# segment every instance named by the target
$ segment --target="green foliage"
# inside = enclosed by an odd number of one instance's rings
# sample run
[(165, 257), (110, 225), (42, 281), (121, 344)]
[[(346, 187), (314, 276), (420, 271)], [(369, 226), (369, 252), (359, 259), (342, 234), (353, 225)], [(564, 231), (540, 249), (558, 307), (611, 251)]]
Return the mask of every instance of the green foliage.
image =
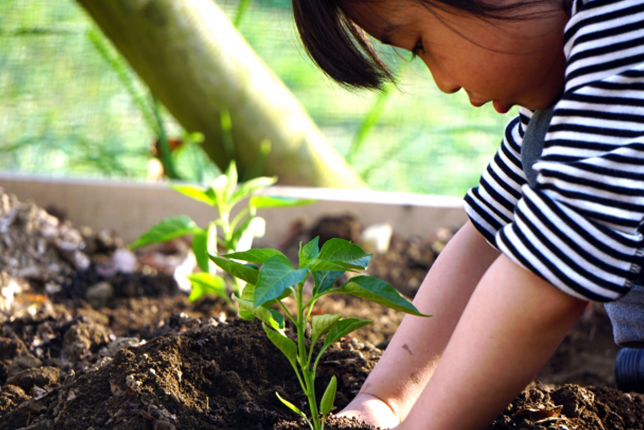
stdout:
[(192, 219), (185, 215), (179, 215), (181, 216), (170, 217), (162, 220), (145, 233), (130, 246), (130, 248), (134, 249), (156, 243), (166, 242), (177, 238), (191, 234), (197, 234), (201, 232), (201, 230)]
[[(267, 336), (289, 361), (308, 400), (311, 415), (310, 419), (297, 407), (277, 394), (279, 399), (290, 409), (307, 421), (312, 430), (323, 430), (326, 416), (331, 412), (337, 389), (337, 381), (334, 376), (325, 390), (318, 407), (314, 385), (318, 363), (322, 355), (331, 345), (350, 333), (371, 322), (358, 318), (344, 318), (340, 315), (319, 315), (311, 316), (314, 305), (318, 299), (327, 294), (342, 293), (361, 297), (403, 312), (418, 316), (428, 316), (421, 313), (386, 282), (370, 276), (356, 276), (336, 289), (333, 284), (346, 271), (356, 272), (365, 270), (372, 255), (366, 253), (357, 245), (341, 239), (330, 239), (319, 249), (319, 239), (315, 238), (300, 248), (297, 269), (280, 251), (273, 249), (254, 249), (222, 255), (209, 254), (210, 259), (225, 271), (248, 283), (241, 297), (235, 298), (240, 308), (240, 314), (247, 319), (257, 318), (261, 320)], [(273, 305), (278, 305), (293, 325), (297, 336), (295, 341), (286, 335), (283, 315), (273, 309)], [(314, 285), (312, 296), (305, 301), (303, 291), (305, 282), (311, 275)], [(293, 295), (298, 309), (293, 313), (287, 309), (282, 300)], [(324, 341), (314, 360), (316, 345), (323, 337)], [(310, 323), (310, 345), (307, 350), (306, 333)]]
[[(215, 294), (229, 300), (225, 280), (216, 273), (218, 265), (234, 276), (233, 290), (241, 301), (245, 297), (242, 293), (244, 285), (236, 279), (255, 285), (258, 281), (258, 269), (250, 265), (234, 264), (230, 261), (214, 256), (219, 247), (230, 256), (243, 260), (261, 264), (275, 255), (277, 251), (255, 252), (249, 251), (254, 238), (263, 236), (265, 228), (264, 219), (256, 215), (257, 208), (282, 207), (289, 207), (313, 203), (313, 200), (302, 200), (252, 195), (258, 191), (275, 183), (277, 178), (261, 177), (239, 184), (234, 160), (229, 166), (226, 172), (214, 180), (205, 188), (196, 185), (186, 184), (171, 185), (174, 190), (192, 199), (216, 208), (220, 216), (205, 228), (199, 227), (190, 217), (183, 215), (166, 218), (157, 223), (130, 245), (131, 250), (193, 234), (192, 248), (199, 267), (203, 272), (188, 276), (192, 286), (192, 290), (189, 299), (193, 301), (206, 294)], [(232, 218), (233, 208), (245, 199), (249, 199), (247, 204)], [(266, 283), (275, 281), (271, 279), (263, 279), (262, 288), (267, 289)], [(210, 253), (215, 264), (210, 264), (208, 257)]]
[(194, 301), (203, 295), (210, 294), (217, 295), (224, 298), (229, 301), (227, 293), (226, 284), (223, 278), (219, 276), (204, 272), (188, 275), (192, 288), (189, 298), (189, 300)]

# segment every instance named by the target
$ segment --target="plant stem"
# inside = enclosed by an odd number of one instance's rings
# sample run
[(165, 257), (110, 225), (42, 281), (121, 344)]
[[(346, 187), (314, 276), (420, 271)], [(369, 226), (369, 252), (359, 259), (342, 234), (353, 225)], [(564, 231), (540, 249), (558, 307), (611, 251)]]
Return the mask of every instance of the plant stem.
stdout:
[[(234, 277), (232, 277), (234, 294), (235, 294), (239, 297), (243, 296), (242, 295), (243, 288), (241, 283), (240, 283), (238, 278)], [(228, 295), (223, 296), (229, 304), (230, 304), (232, 309), (235, 309), (235, 307)], [(228, 249), (227, 252), (231, 252)]]
[(231, 248), (230, 244), (232, 236), (232, 231), (229, 220), (229, 211), (227, 206), (223, 202), (218, 205), (218, 209), (221, 223), (220, 223), (224, 237), (225, 245), (227, 252), (232, 252), (235, 250)]
[(311, 419), (315, 430), (322, 430), (320, 424), (319, 413), (315, 396), (314, 381), (310, 370), (305, 341), (305, 334), (307, 321), (304, 317), (305, 308), (303, 305), (303, 288), (304, 282), (297, 285), (296, 297), (297, 305), (297, 321), (296, 326), (299, 350), (298, 359), (305, 384), (303, 388), (309, 403), (311, 414)]
[[(310, 299), (304, 306), (306, 310), (308, 308), (306, 321), (310, 321), (311, 319), (311, 313), (313, 309), (313, 306), (317, 298), (313, 297), (315, 298)], [(311, 343), (310, 349), (308, 354), (307, 365), (308, 368), (311, 368), (310, 365), (312, 358), (314, 350), (315, 345)], [(315, 379), (316, 370), (316, 366), (315, 365), (312, 369), (313, 380), (314, 379)]]
[(249, 207), (245, 207), (236, 215), (232, 222), (230, 222), (230, 226), (231, 230), (234, 230), (236, 226), (250, 211)]
[(291, 321), (294, 325), (297, 325), (297, 323), (295, 319), (292, 315), (288, 310), (284, 304), (279, 300), (278, 301), (278, 302), (280, 306), (286, 315)]

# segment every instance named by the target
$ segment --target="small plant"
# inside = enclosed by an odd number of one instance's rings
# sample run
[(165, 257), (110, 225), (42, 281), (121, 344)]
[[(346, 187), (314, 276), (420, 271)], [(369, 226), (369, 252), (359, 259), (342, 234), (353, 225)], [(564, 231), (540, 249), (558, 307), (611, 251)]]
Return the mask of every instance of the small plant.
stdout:
[[(322, 296), (334, 293), (343, 293), (364, 298), (399, 311), (419, 316), (424, 316), (389, 284), (377, 278), (362, 275), (354, 276), (342, 286), (334, 288), (336, 281), (347, 271), (364, 271), (372, 255), (365, 252), (357, 245), (341, 239), (330, 239), (319, 249), (319, 238), (299, 247), (299, 268), (295, 268), (284, 254), (274, 249), (254, 249), (219, 256), (211, 253), (209, 258), (225, 271), (247, 283), (241, 297), (235, 299), (240, 306), (240, 316), (247, 319), (259, 318), (263, 323), (263, 327), (269, 339), (286, 357), (292, 366), (309, 404), (311, 419), (292, 403), (277, 395), (286, 406), (307, 421), (312, 430), (323, 430), (325, 419), (333, 407), (338, 382), (334, 375), (327, 387), (318, 406), (314, 385), (318, 363), (322, 355), (332, 344), (371, 321), (357, 318), (344, 318), (340, 315), (311, 315), (315, 303)], [(313, 279), (313, 290), (310, 298), (304, 301), (304, 283), (310, 275)], [(285, 315), (295, 328), (296, 342), (285, 334)], [(296, 305), (295, 313), (291, 313), (283, 303), (284, 298), (294, 294)], [(307, 350), (307, 327), (310, 323), (310, 345)], [(320, 349), (315, 353), (316, 344), (324, 336), (324, 340)], [(276, 304), (282, 309), (283, 314), (272, 308)], [(248, 262), (243, 264), (234, 260)]]
[[(225, 173), (221, 175), (204, 188), (199, 186), (186, 184), (170, 184), (173, 189), (193, 199), (217, 208), (220, 217), (204, 228), (200, 228), (189, 216), (181, 215), (167, 218), (154, 225), (129, 247), (133, 249), (189, 235), (193, 235), (192, 246), (199, 268), (203, 271), (188, 276), (192, 288), (189, 298), (192, 302), (207, 293), (218, 295), (230, 302), (225, 280), (217, 274), (217, 267), (208, 260), (208, 254), (217, 253), (218, 249), (223, 249), (226, 253), (244, 251), (251, 248), (253, 238), (263, 236), (265, 231), (265, 220), (256, 215), (256, 210), (262, 208), (295, 206), (313, 203), (313, 200), (301, 200), (281, 197), (252, 195), (259, 190), (275, 183), (277, 179), (273, 177), (259, 177), (238, 185), (236, 165), (233, 160)], [(232, 211), (234, 206), (248, 198), (248, 203), (233, 218)], [(234, 278), (233, 292), (241, 297), (243, 285)]]

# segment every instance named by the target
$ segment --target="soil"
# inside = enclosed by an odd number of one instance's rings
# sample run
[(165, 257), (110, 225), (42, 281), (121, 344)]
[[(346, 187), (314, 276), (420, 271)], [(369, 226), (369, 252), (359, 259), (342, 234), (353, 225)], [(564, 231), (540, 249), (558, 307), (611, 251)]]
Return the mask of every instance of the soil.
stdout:
[[(189, 245), (183, 239), (132, 254), (112, 232), (78, 228), (32, 204), (22, 202), (0, 191), (0, 429), (64, 430), (133, 429), (226, 429), (291, 430), (307, 428), (277, 400), (276, 392), (306, 411), (304, 400), (290, 365), (267, 339), (259, 324), (238, 319), (219, 298), (206, 297), (192, 303), (172, 275), (186, 260)], [(542, 372), (487, 429), (644, 429), (644, 403), (640, 394), (617, 391), (612, 370), (617, 349), (612, 340), (610, 326), (601, 307), (590, 306)], [(374, 323), (347, 337), (325, 354), (320, 367), (318, 387), (325, 387), (333, 374), (339, 378), (336, 412), (349, 402), (377, 361), (402, 317), (396, 313), (358, 299), (329, 296), (320, 306), (320, 311), (374, 319)], [(410, 297), (452, 233), (442, 229), (430, 237), (403, 239), (394, 234), (388, 251), (373, 256), (370, 273), (386, 280)], [(363, 228), (354, 216), (344, 214), (325, 217), (279, 244), (288, 253), (298, 238), (319, 234), (320, 238), (338, 236), (360, 241)], [(327, 429), (374, 429), (367, 425), (330, 416)]]

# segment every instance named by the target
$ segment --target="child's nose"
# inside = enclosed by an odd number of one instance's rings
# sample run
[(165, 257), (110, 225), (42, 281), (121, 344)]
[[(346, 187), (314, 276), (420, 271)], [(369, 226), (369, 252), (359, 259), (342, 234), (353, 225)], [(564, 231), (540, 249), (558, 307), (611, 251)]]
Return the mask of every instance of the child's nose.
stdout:
[(458, 92), (461, 88), (461, 87), (446, 80), (439, 80), (435, 78), (434, 77), (436, 84), (441, 91), (447, 94), (452, 94)]
[(462, 88), (453, 82), (440, 68), (436, 67), (429, 69), (437, 86), (441, 91), (447, 94), (451, 94), (458, 91)]
[(443, 92), (447, 94), (451, 94), (458, 91), (462, 88), (449, 79), (449, 78), (441, 69), (438, 65), (433, 63), (432, 59), (422, 58), (428, 68), (438, 88)]

